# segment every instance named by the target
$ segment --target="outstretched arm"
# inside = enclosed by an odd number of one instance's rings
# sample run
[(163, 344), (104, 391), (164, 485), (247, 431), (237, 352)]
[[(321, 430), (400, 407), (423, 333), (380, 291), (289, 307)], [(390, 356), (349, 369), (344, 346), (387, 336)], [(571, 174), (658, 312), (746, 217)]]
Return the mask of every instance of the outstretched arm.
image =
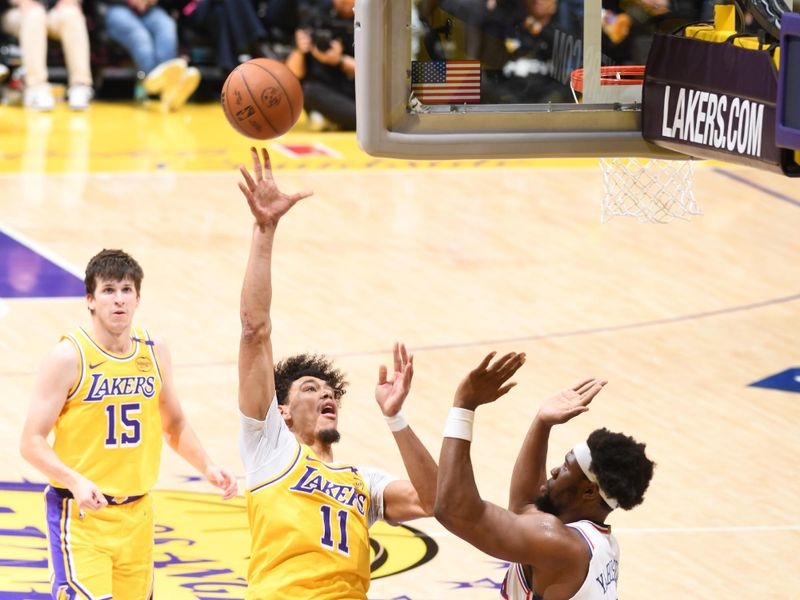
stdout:
[(511, 479), (509, 503), (509, 510), (516, 513), (521, 513), (530, 505), (539, 494), (540, 487), (547, 481), (546, 465), (547, 449), (550, 431), (553, 425), (565, 423), (576, 416), (589, 410), (588, 405), (607, 382), (596, 378), (590, 378), (579, 383), (572, 388), (563, 390), (545, 402), (540, 409), (530, 427), (516, 461)]
[(379, 369), (379, 378), (375, 393), (377, 401), (392, 431), (410, 480), (396, 480), (387, 485), (383, 493), (384, 505), (384, 519), (393, 522), (400, 522), (433, 515), (436, 488), (437, 466), (432, 456), (415, 434), (399, 412), (409, 392), (413, 371), (413, 355), (409, 355), (403, 343), (395, 343), (393, 347), (394, 373), (389, 379), (387, 368), (382, 364)]
[(261, 150), (263, 162), (255, 148), (251, 148), (253, 167), (253, 176), (243, 167), (239, 167), (245, 183), (238, 183), (255, 219), (248, 262), (241, 294), (240, 308), (241, 332), (239, 351), (239, 409), (245, 416), (264, 421), (275, 391), (274, 376), (274, 365), (271, 342), (271, 330), (270, 309), (272, 293), (271, 282), (271, 259), (275, 231), (280, 218), (300, 199), (310, 196), (311, 191), (288, 195), (279, 191), (273, 179), (270, 160), (266, 148)]
[(525, 354), (510, 353), (492, 362), (496, 353), (490, 353), (460, 384), (455, 394), (454, 409), (448, 419), (440, 457), (435, 516), (449, 530), (482, 551), (499, 559), (541, 566), (558, 564), (572, 558), (577, 550), (573, 539), (556, 517), (534, 511), (521, 516), (481, 499), (475, 480), (470, 456), (471, 436), (471, 425), (466, 425), (464, 419), (469, 417), (479, 405), (491, 402), (507, 393), (515, 384), (507, 382), (525, 361)]
[(525, 361), (525, 354), (510, 353), (490, 364), (496, 353), (492, 352), (460, 383), (457, 389), (446, 427), (440, 456), (435, 513), (436, 518), (454, 533), (473, 543), (468, 537), (471, 530), (485, 513), (487, 505), (480, 496), (475, 480), (470, 455), (472, 424), (475, 409), (480, 405), (491, 402), (504, 395), (516, 384), (508, 381)]

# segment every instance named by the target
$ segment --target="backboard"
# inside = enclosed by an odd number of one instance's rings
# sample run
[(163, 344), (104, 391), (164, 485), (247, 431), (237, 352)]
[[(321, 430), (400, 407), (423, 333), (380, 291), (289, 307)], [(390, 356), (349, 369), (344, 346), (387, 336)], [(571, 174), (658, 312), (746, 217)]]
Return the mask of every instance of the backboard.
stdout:
[[(673, 15), (662, 0), (642, 0), (626, 4), (626, 12), (604, 9), (601, 0), (360, 0), (356, 3), (355, 34), (358, 70), (356, 79), (358, 138), (363, 149), (376, 156), (428, 158), (473, 158), (587, 156), (627, 156), (680, 158), (684, 155), (646, 143), (641, 136), (641, 86), (601, 86), (601, 65), (644, 64), (653, 30), (673, 27), (675, 19), (684, 21), (701, 15)], [(583, 68), (583, 92), (578, 104), (570, 89), (570, 76), (576, 68)]]

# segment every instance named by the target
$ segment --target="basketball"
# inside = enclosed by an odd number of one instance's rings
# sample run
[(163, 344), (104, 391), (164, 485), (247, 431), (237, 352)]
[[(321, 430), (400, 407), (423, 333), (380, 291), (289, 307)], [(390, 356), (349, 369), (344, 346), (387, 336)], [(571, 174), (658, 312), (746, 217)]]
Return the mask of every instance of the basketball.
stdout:
[(256, 58), (240, 64), (228, 76), (221, 91), (221, 102), (223, 111), (232, 127), (245, 136), (263, 140), (275, 138), (287, 132), (298, 121), (303, 105), (303, 93), (300, 83), (293, 73), (283, 64), (272, 59)]

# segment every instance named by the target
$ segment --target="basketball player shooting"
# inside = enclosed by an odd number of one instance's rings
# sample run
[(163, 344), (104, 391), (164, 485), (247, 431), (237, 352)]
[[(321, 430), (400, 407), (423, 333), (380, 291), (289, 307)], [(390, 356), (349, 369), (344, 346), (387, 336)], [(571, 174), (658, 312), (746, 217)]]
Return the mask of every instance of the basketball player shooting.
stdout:
[(375, 396), (395, 439), (411, 481), (398, 480), (380, 470), (333, 462), (332, 446), (339, 438), (337, 423), (346, 381), (325, 356), (295, 355), (274, 366), (271, 333), (271, 261), (275, 232), (280, 219), (299, 201), (312, 193), (283, 194), (274, 183), (267, 149), (252, 149), (253, 174), (240, 167), (244, 182), (238, 183), (255, 220), (241, 298), (240, 313), (242, 326), (239, 356), (239, 403), (241, 426), (240, 450), (247, 473), (247, 506), (252, 539), (246, 598), (250, 600), (317, 600), (366, 599), (370, 576), (369, 526), (380, 518), (394, 523), (432, 515), (437, 472), (434, 460), (405, 421), (400, 410), (408, 394), (413, 373), (413, 358), (401, 343), (394, 346), (394, 374), (381, 365)]
[(563, 462), (546, 474), (547, 445), (551, 428), (587, 411), (589, 404), (607, 382), (591, 378), (561, 392), (543, 404), (529, 429), (513, 471), (508, 510), (482, 500), (475, 482), (470, 456), (473, 420), (477, 407), (494, 401), (508, 392), (515, 384), (509, 380), (525, 361), (525, 354), (510, 353), (498, 359), (491, 353), (459, 384), (445, 429), (441, 453), (435, 516), (447, 529), (493, 557), (511, 562), (501, 589), (501, 596), (508, 600), (616, 600), (619, 563), (619, 547), (606, 522), (607, 515), (617, 507), (628, 510), (641, 503), (652, 476), (654, 463), (645, 456), (645, 446), (622, 434), (599, 429), (566, 453)]
[[(163, 437), (175, 451), (224, 492), (223, 499), (235, 497), (238, 488), (233, 473), (212, 463), (183, 413), (172, 379), (170, 353), (163, 339), (151, 337), (147, 330), (132, 324), (139, 302), (143, 271), (134, 258), (120, 250), (104, 250), (91, 259), (85, 271), (86, 299), (91, 316), (91, 328), (78, 327), (65, 334), (48, 356), (38, 374), (21, 439), (21, 455), (51, 480), (45, 494), (52, 575), (52, 598), (113, 598), (117, 600), (140, 600), (153, 597), (154, 505), (149, 491), (158, 478)], [(46, 439), (54, 431), (53, 447)]]

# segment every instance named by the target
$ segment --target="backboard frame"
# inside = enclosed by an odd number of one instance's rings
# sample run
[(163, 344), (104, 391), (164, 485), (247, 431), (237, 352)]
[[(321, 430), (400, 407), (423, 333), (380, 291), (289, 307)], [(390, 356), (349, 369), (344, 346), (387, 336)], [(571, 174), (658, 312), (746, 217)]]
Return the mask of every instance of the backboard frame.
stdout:
[(634, 156), (660, 158), (687, 158), (681, 154), (651, 144), (642, 139), (640, 105), (622, 104), (614, 95), (617, 91), (600, 85), (600, 30), (601, 0), (585, 0), (583, 53), (585, 97), (591, 104), (465, 105), (423, 106), (418, 110), (409, 110), (409, 66), (411, 62), (411, 0), (358, 0), (355, 9), (355, 28), (357, 135), (361, 147), (372, 156), (426, 159)]

